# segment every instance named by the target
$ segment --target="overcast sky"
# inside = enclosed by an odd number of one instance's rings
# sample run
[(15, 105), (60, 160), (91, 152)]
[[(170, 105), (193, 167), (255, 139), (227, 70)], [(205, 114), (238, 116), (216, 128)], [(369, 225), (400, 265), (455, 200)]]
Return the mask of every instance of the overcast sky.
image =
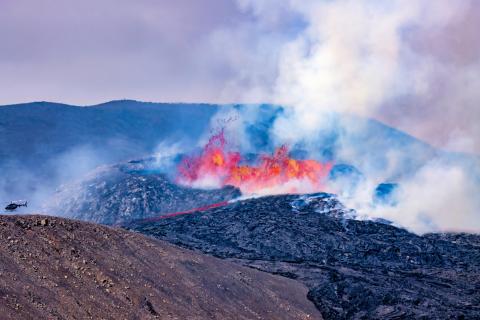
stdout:
[(229, 71), (216, 63), (216, 58), (208, 54), (208, 40), (213, 31), (246, 18), (237, 9), (235, 3), (223, 0), (190, 1), (186, 0), (41, 0), (0, 0), (0, 104), (39, 100), (57, 101), (84, 105), (124, 98), (153, 101), (215, 101), (215, 92), (221, 91), (222, 81)]
[(352, 112), (382, 120), (438, 146), (453, 150), (479, 153), (480, 143), (480, 2), (472, 0), (404, 1), (310, 0), (0, 0), (0, 105), (42, 100), (89, 105), (122, 98), (161, 102), (273, 102), (296, 106), (300, 116), (317, 114), (325, 110)]

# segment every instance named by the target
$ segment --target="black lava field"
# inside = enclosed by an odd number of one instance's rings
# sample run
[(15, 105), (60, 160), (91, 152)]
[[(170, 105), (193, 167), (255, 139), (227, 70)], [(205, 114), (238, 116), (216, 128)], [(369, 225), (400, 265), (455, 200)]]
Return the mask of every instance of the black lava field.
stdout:
[(480, 318), (480, 236), (467, 234), (430, 234), (419, 236), (391, 225), (385, 221), (362, 221), (353, 219), (354, 212), (345, 208), (333, 195), (322, 193), (311, 195), (290, 195), (270, 196), (237, 201), (221, 207), (151, 222), (135, 222), (125, 225), (126, 228), (188, 248), (233, 261), (257, 269), (291, 278), (306, 284), (309, 289), (308, 297), (327, 319), (469, 319)]

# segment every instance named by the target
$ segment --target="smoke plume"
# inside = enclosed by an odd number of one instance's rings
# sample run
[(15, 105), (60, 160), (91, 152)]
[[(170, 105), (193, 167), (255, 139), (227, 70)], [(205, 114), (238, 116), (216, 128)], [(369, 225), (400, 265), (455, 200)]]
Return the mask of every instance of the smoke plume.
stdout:
[[(480, 231), (479, 221), (480, 207), (477, 196), (480, 191), (478, 157), (444, 152), (453, 151), (475, 154), (480, 153), (480, 107), (480, 37), (480, 4), (468, 0), (454, 1), (361, 1), (347, 0), (325, 1), (268, 1), (237, 0), (239, 7), (253, 16), (252, 21), (218, 32), (215, 37), (223, 47), (236, 48), (230, 60), (240, 76), (229, 81), (223, 94), (247, 101), (267, 101), (290, 107), (277, 117), (270, 131), (275, 144), (302, 144), (311, 154), (322, 148), (324, 132), (337, 131), (335, 147), (336, 160), (356, 165), (366, 176), (343, 200), (355, 208), (364, 217), (382, 217), (420, 233), (432, 231), (457, 230)], [(370, 127), (370, 123), (356, 120), (365, 118), (381, 120), (431, 144), (412, 143), (407, 146), (387, 146), (393, 139), (363, 133)], [(401, 186), (396, 192), (397, 206), (372, 206), (372, 194), (378, 183), (396, 181)], [(349, 121), (336, 121), (337, 115), (348, 115)], [(369, 157), (368, 153), (383, 154), (381, 158)], [(237, 52), (249, 52), (248, 57), (238, 56)]]
[[(239, 7), (253, 16), (254, 21), (216, 32), (215, 36), (222, 47), (236, 48), (225, 53), (239, 76), (229, 81), (224, 94), (245, 101), (266, 101), (295, 107), (295, 111), (288, 121), (278, 126), (278, 135), (296, 139), (285, 133), (293, 131), (285, 128), (288, 124), (295, 128), (302, 124), (303, 130), (294, 130), (301, 137), (313, 133), (321, 123), (324, 112), (347, 112), (378, 119), (416, 136), (436, 146), (471, 153), (480, 153), (480, 130), (476, 124), (480, 116), (479, 100), (480, 42), (477, 31), (480, 27), (480, 4), (470, 0), (450, 1), (442, 0), (434, 2), (421, 0), (413, 2), (398, 1), (359, 1), (347, 0), (325, 1), (301, 1), (293, 0), (285, 2), (238, 0)], [(239, 56), (238, 52), (252, 53), (247, 56)]]

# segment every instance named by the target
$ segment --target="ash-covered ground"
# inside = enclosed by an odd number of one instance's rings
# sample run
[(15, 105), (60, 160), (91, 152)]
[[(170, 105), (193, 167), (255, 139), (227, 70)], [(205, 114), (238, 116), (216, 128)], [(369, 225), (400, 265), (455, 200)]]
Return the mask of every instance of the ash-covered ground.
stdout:
[(313, 301), (325, 319), (480, 319), (480, 236), (465, 234), (430, 234), (419, 236), (381, 221), (362, 221), (351, 219), (353, 212), (345, 208), (334, 196), (327, 194), (309, 195), (286, 195), (257, 198), (236, 202), (223, 207), (148, 223), (130, 223), (127, 228), (151, 236), (264, 271), (298, 280), (309, 287), (308, 298)]
[(193, 320), (204, 319), (297, 319), (305, 320), (322, 319), (312, 303), (306, 299), (307, 288), (292, 280), (246, 268), (233, 263), (186, 250), (120, 229), (61, 218), (42, 216), (0, 216), (0, 320), (75, 319), (189, 319)]

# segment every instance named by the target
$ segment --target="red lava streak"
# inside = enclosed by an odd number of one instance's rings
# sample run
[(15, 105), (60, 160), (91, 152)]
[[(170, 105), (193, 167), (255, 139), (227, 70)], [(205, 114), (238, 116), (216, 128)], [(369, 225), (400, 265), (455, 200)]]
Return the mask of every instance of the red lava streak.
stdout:
[(244, 193), (250, 194), (255, 193), (292, 193), (315, 192), (324, 190), (324, 182), (332, 166), (332, 163), (324, 163), (314, 160), (297, 160), (290, 157), (288, 148), (284, 145), (276, 149), (273, 155), (260, 155), (258, 165), (250, 165), (242, 164), (243, 157), (240, 153), (227, 150), (227, 145), (223, 129), (217, 134), (211, 137), (200, 155), (184, 157), (178, 166), (178, 181), (189, 186), (202, 186), (206, 184), (217, 186), (233, 185), (237, 187)]
[(207, 210), (224, 206), (228, 205), (229, 203), (228, 201), (224, 201), (222, 202), (216, 203), (196, 208), (188, 210), (164, 214), (154, 217), (143, 219), (136, 222), (143, 223), (145, 223), (158, 221), (163, 219), (170, 218), (182, 215), (192, 214), (198, 212), (206, 211)]

